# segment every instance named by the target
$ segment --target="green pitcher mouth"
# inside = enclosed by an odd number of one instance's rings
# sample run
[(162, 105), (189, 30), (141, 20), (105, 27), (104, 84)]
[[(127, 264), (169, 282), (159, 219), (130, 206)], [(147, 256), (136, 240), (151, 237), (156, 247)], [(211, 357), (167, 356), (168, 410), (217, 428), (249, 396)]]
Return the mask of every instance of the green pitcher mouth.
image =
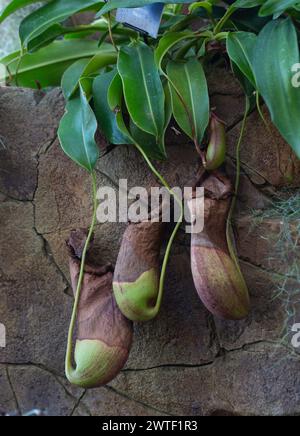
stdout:
[(72, 368), (67, 365), (66, 370), (66, 375), (69, 382), (75, 385), (86, 389), (91, 388), (99, 387), (106, 384), (114, 378), (124, 364), (128, 356), (128, 352), (124, 349), (117, 347), (110, 347), (103, 342), (98, 340), (77, 340), (76, 343), (74, 356), (76, 369)]
[(141, 322), (150, 320), (156, 316), (155, 309), (159, 288), (159, 275), (157, 269), (153, 268), (145, 272), (134, 282), (119, 282), (114, 279), (113, 286), (114, 296), (121, 311), (127, 318), (133, 321)]

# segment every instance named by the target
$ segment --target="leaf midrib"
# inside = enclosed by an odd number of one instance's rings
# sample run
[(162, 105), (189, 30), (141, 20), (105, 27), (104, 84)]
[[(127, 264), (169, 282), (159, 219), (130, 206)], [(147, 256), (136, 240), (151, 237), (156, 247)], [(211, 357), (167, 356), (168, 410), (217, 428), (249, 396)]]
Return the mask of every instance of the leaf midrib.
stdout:
[[(30, 71), (34, 69), (37, 69), (52, 65), (69, 61), (69, 60), (78, 59), (78, 60), (87, 57), (92, 56), (97, 52), (96, 48), (95, 50), (90, 52), (79, 54), (81, 55), (76, 55), (68, 56), (64, 58), (55, 59), (51, 58), (51, 61), (47, 62), (46, 61), (41, 63), (35, 64), (33, 65), (35, 66), (21, 67), (19, 70), (19, 74), (24, 73)], [(17, 62), (19, 58), (15, 58), (17, 59), (12, 62)]]
[(151, 103), (151, 99), (148, 90), (147, 85), (145, 79), (145, 75), (144, 66), (142, 58), (140, 51), (140, 49), (138, 46), (137, 50), (141, 67), (143, 81), (147, 99), (148, 101), (149, 107), (152, 117), (153, 122), (156, 132), (157, 138), (159, 134), (159, 133), (157, 124), (155, 118), (153, 108)]
[[(190, 78), (188, 73), (187, 64), (185, 64), (184, 67), (185, 72), (190, 93), (191, 98), (191, 102), (193, 117), (194, 127), (194, 135), (198, 142), (198, 136), (197, 131), (198, 133), (198, 127), (196, 117), (195, 107), (192, 90), (192, 86)], [(191, 126), (192, 127), (193, 129), (193, 126)], [(193, 132), (192, 133), (193, 135)]]
[[(248, 56), (246, 51), (240, 41), (239, 38), (236, 38), (236, 40), (241, 49), (248, 64), (249, 68), (250, 71), (252, 72), (252, 66), (251, 61)], [(254, 83), (252, 84), (255, 84), (255, 78), (252, 73), (252, 78)]]

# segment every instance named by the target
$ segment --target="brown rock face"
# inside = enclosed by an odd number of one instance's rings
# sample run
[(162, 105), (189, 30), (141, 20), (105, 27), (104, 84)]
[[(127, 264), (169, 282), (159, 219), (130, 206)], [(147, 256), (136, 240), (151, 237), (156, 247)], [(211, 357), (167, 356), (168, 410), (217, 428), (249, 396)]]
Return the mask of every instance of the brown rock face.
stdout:
[[(295, 155), (290, 147), (286, 143), (272, 123), (271, 123), (268, 111), (264, 108), (264, 115), (268, 122), (269, 128), (269, 132), (260, 117), (256, 112), (250, 115), (245, 134), (241, 156), (245, 171), (256, 185), (266, 182), (277, 187), (289, 185), (293, 187), (299, 187), (300, 183), (300, 162)], [(234, 156), (235, 148), (238, 138), (240, 126), (238, 124), (230, 133), (228, 137), (229, 155)]]
[[(245, 321), (220, 321), (211, 316), (200, 302), (193, 282), (190, 266), (190, 236), (181, 231), (175, 243), (167, 273), (166, 290), (161, 312), (155, 320), (135, 327), (135, 338), (131, 354), (124, 370), (109, 386), (86, 393), (81, 389), (73, 388), (65, 381), (63, 368), (68, 325), (73, 302), (65, 245), (65, 241), (73, 228), (88, 226), (91, 219), (90, 178), (62, 153), (56, 139), (56, 131), (64, 103), (59, 91), (55, 90), (44, 96), (31, 90), (0, 89), (0, 136), (5, 148), (0, 147), (0, 323), (5, 324), (7, 347), (0, 349), (0, 412), (26, 412), (34, 408), (43, 409), (47, 415), (138, 415), (153, 416), (161, 414), (197, 416), (222, 414), (255, 415), (299, 415), (300, 363), (296, 348), (291, 348), (292, 333), (290, 325), (300, 322), (299, 280), (296, 276), (286, 277), (291, 260), (283, 263), (274, 246), (282, 229), (279, 216), (254, 224), (252, 209), (269, 207), (269, 189), (277, 192), (276, 186), (285, 183), (278, 166), (276, 148), (255, 113), (249, 119), (248, 133), (242, 147), (243, 164), (242, 185), (238, 201), (239, 214), (234, 218), (238, 251), (242, 259), (241, 265), (251, 296), (252, 312)], [(129, 187), (158, 185), (133, 147), (118, 147), (98, 163), (97, 184), (113, 187), (118, 194), (118, 179), (127, 177)], [(185, 137), (170, 130), (167, 150), (170, 160), (157, 166), (172, 186), (190, 186), (197, 169), (197, 158), (193, 146)], [(210, 75), (209, 81), (218, 114), (224, 119), (227, 113), (229, 126), (234, 125), (242, 115), (242, 102), (239, 89), (227, 72)], [(103, 261), (115, 264), (125, 224), (97, 224), (93, 246)], [(228, 164), (234, 174), (233, 153), (239, 126), (229, 130), (230, 144)], [(281, 345), (282, 331), (288, 320), (285, 347)], [(282, 155), (290, 156), (289, 146), (281, 142)], [(286, 296), (295, 298), (287, 312), (292, 315), (287, 318)], [(295, 176), (294, 185), (300, 187)]]

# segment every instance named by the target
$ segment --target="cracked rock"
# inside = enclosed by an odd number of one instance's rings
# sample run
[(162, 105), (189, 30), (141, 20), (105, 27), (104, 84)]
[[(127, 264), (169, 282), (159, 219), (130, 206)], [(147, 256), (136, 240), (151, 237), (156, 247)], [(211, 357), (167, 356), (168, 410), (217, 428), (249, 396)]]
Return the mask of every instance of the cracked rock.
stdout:
[(38, 409), (42, 411), (45, 416), (67, 416), (71, 414), (77, 402), (78, 398), (72, 396), (58, 380), (58, 379), (49, 372), (34, 366), (10, 366), (9, 370), (11, 382), (14, 388), (15, 394), (18, 400), (19, 407), (22, 414), (28, 413), (31, 409)]
[[(287, 266), (272, 248), (273, 238), (279, 230), (278, 220), (272, 219), (256, 228), (249, 228), (252, 208), (266, 209), (269, 201), (265, 188), (275, 189), (285, 183), (285, 175), (293, 167), (294, 185), (299, 187), (300, 175), (299, 168), (287, 146), (277, 134), (270, 139), (256, 113), (251, 114), (242, 150), (243, 168), (241, 188), (235, 220), (239, 254), (243, 260), (242, 268), (251, 293), (252, 309), (250, 317), (242, 322), (219, 321), (210, 316), (197, 296), (190, 272), (189, 251), (190, 237), (181, 230), (174, 246), (167, 272), (165, 293), (161, 314), (152, 322), (136, 325), (132, 353), (125, 369), (108, 387), (87, 392), (71, 387), (64, 378), (64, 357), (72, 300), (67, 294), (69, 275), (65, 243), (71, 229), (89, 225), (91, 218), (90, 180), (88, 175), (64, 155), (56, 139), (56, 131), (63, 108), (62, 94), (57, 88), (46, 95), (36, 91), (8, 88), (0, 90), (0, 136), (5, 138), (6, 149), (0, 148), (0, 296), (0, 321), (7, 327), (7, 348), (0, 348), (0, 411), (15, 411), (19, 405), (23, 413), (35, 407), (46, 409), (48, 415), (136, 415), (155, 416), (159, 414), (180, 415), (281, 415), (300, 414), (299, 356), (292, 355), (290, 347), (279, 346), (286, 326), (286, 345), (291, 343), (291, 324), (300, 318), (299, 285), (294, 276), (285, 281), (283, 294), (282, 281)], [(128, 178), (128, 187), (143, 186), (148, 188), (159, 185), (133, 146), (119, 146), (101, 159), (97, 168), (97, 185), (112, 187), (117, 194), (119, 178)], [(194, 147), (186, 137), (171, 129), (167, 141), (168, 161), (157, 165), (171, 186), (190, 186), (197, 172), (198, 160)], [(220, 69), (219, 74), (209, 76), (214, 103), (231, 128), (242, 116), (241, 90), (228, 71)], [(101, 262), (115, 262), (126, 223), (97, 224), (94, 245)], [(229, 156), (227, 166), (234, 173), (233, 154), (239, 129), (239, 124), (229, 132)]]
[(9, 380), (7, 374), (7, 369), (4, 365), (0, 365), (0, 390), (1, 394), (0, 403), (0, 416), (2, 415), (9, 414), (13, 414), (18, 413), (18, 406), (16, 403), (13, 391), (12, 391)]
[(172, 367), (158, 368), (137, 372), (123, 372), (121, 376), (111, 384), (119, 392), (123, 393), (145, 404), (149, 404), (157, 409), (174, 415), (193, 416), (202, 415), (207, 416), (216, 414), (216, 411), (225, 411), (229, 414), (234, 414), (246, 416), (257, 415), (292, 415), (299, 414), (299, 390), (300, 384), (299, 361), (286, 354), (286, 350), (275, 345), (259, 344), (243, 350), (232, 352), (218, 358), (211, 364), (198, 367)]
[[(290, 147), (281, 136), (277, 129), (272, 124), (267, 110), (263, 107), (263, 112), (269, 127), (269, 131), (257, 112), (254, 112), (249, 116), (241, 148), (241, 160), (245, 171), (255, 184), (260, 184), (259, 177), (276, 187), (289, 185), (295, 187), (300, 187), (300, 162)], [(235, 150), (241, 127), (239, 123), (235, 128), (231, 130), (228, 136), (228, 148), (230, 156), (235, 156)]]

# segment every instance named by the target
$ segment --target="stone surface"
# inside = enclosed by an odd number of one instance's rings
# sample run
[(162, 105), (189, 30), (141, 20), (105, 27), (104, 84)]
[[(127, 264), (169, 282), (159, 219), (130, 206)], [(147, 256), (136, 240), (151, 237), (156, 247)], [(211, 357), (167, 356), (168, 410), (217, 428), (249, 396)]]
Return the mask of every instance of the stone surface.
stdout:
[(45, 416), (66, 416), (71, 415), (77, 404), (79, 397), (73, 396), (64, 386), (59, 379), (48, 371), (31, 365), (32, 366), (10, 366), (8, 370), (11, 382), (18, 402), (18, 406), (21, 414), (27, 413), (34, 409), (39, 409)]
[(271, 415), (292, 414), (298, 409), (299, 399), (299, 361), (286, 354), (285, 350), (278, 347), (266, 344), (259, 344), (237, 351), (226, 353), (217, 359), (210, 365), (180, 368), (173, 367), (155, 368), (137, 373), (130, 371), (124, 372), (111, 384), (114, 388), (145, 404), (150, 404), (163, 412), (167, 412), (173, 415), (186, 415), (190, 416), (201, 415), (217, 415), (226, 412), (242, 415)]
[(77, 416), (152, 416), (159, 416), (160, 412), (150, 405), (144, 404), (131, 398), (125, 394), (120, 393), (108, 386), (99, 389), (96, 391), (90, 391), (86, 392), (79, 405), (72, 415)]
[[(300, 163), (289, 146), (283, 139), (277, 130), (271, 123), (267, 110), (264, 107), (263, 112), (268, 124), (268, 129), (257, 112), (253, 112), (249, 117), (244, 136), (241, 149), (241, 159), (244, 169), (254, 184), (261, 184), (261, 179), (274, 186), (284, 186), (288, 184), (295, 187), (300, 187)], [(228, 135), (228, 152), (230, 156), (235, 156), (235, 150), (241, 127), (239, 123)]]
[[(262, 341), (279, 341), (287, 318), (286, 305), (281, 299), (279, 294), (280, 288), (285, 282), (285, 292), (290, 293), (295, 289), (299, 289), (299, 283), (293, 280), (291, 280), (286, 283), (284, 277), (266, 272), (250, 264), (242, 262), (241, 267), (248, 286), (251, 297), (251, 313), (247, 319), (239, 322), (231, 321), (224, 321), (215, 319), (217, 334), (219, 338), (220, 346), (228, 350), (239, 349), (245, 345)], [(293, 309), (297, 312), (297, 317), (300, 317), (299, 306), (293, 305)], [(289, 330), (289, 346), (292, 335)]]
[[(40, 150), (50, 144), (56, 136), (56, 120), (63, 112), (62, 99), (59, 97), (60, 93), (57, 89), (49, 94), (45, 95), (37, 91), (33, 92), (29, 90), (20, 90), (8, 88), (0, 88), (0, 123), (1, 127), (0, 136), (0, 188), (2, 193), (17, 200), (32, 200), (37, 186), (38, 163), (37, 156)], [(30, 130), (27, 126), (31, 126)]]
[[(56, 130), (63, 108), (61, 92), (54, 90), (46, 95), (25, 90), (6, 89), (0, 91), (1, 140), (5, 137), (6, 150), (1, 152), (0, 175), (0, 219), (2, 230), (0, 234), (0, 321), (7, 326), (7, 347), (0, 350), (0, 412), (26, 412), (35, 407), (43, 409), (49, 415), (99, 416), (128, 415), (156, 416), (160, 414), (173, 415), (288, 415), (299, 414), (300, 366), (299, 357), (292, 355), (291, 347), (279, 345), (286, 327), (286, 346), (292, 341), (291, 324), (300, 320), (299, 283), (296, 277), (284, 278), (289, 262), (284, 262), (273, 247), (280, 229), (278, 219), (263, 221), (253, 226), (252, 208), (265, 209), (270, 205), (269, 191), (285, 183), (282, 174), (278, 175), (277, 159), (268, 136), (253, 113), (249, 120), (249, 128), (243, 148), (243, 166), (237, 213), (234, 220), (238, 251), (242, 261), (241, 265), (251, 294), (252, 310), (248, 319), (241, 322), (228, 322), (215, 319), (206, 311), (198, 297), (191, 276), (189, 260), (190, 237), (181, 229), (173, 249), (167, 273), (165, 293), (161, 312), (155, 321), (135, 326), (134, 342), (128, 363), (120, 375), (107, 387), (86, 392), (70, 386), (65, 379), (63, 371), (66, 338), (72, 303), (70, 295), (67, 254), (65, 242), (71, 229), (89, 225), (91, 217), (90, 178), (63, 154), (56, 138)], [(97, 184), (109, 186), (119, 193), (118, 184), (120, 178), (128, 178), (128, 189), (134, 186), (159, 186), (133, 146), (116, 148), (100, 160), (97, 169)], [(191, 186), (198, 170), (198, 160), (193, 145), (184, 135), (178, 135), (175, 123), (167, 136), (169, 161), (157, 165), (171, 186)], [(216, 111), (228, 123), (230, 148), (227, 166), (228, 173), (234, 176), (233, 145), (237, 137), (243, 102), (238, 84), (234, 86), (229, 72), (221, 69), (219, 73), (227, 78), (220, 87), (217, 76), (209, 78)], [(95, 248), (101, 261), (115, 262), (125, 224), (97, 224), (95, 235)], [(288, 162), (288, 147), (282, 143), (283, 162)], [(268, 149), (270, 160), (261, 150), (263, 143)]]
[(127, 367), (141, 369), (171, 364), (195, 365), (212, 361), (218, 352), (218, 344), (214, 335), (213, 321), (199, 300), (192, 279), (189, 262), (188, 251), (181, 248), (181, 253), (174, 255), (170, 263), (165, 289), (165, 296), (160, 314), (156, 319), (148, 323), (135, 325), (135, 339)]
[(236, 229), (238, 236), (238, 250), (241, 257), (255, 265), (274, 272), (282, 274), (290, 274), (293, 262), (299, 265), (300, 261), (299, 254), (299, 242), (297, 229), (299, 225), (299, 221), (291, 222), (286, 222), (283, 217), (278, 217), (262, 219), (252, 216), (242, 216), (236, 223)]
[(11, 385), (9, 380), (8, 371), (7, 367), (3, 365), (0, 365), (0, 387), (1, 397), (0, 412), (0, 416), (9, 413), (18, 413), (18, 406), (16, 402), (14, 394), (12, 390)]
[(65, 343), (66, 337), (66, 324), (70, 314), (70, 300), (64, 292), (66, 285), (58, 269), (45, 252), (43, 239), (34, 230), (33, 205), (29, 202), (19, 202), (7, 201), (0, 204), (0, 221), (5, 231), (0, 233), (0, 277), (1, 281), (0, 320), (6, 326), (7, 334), (7, 347), (0, 350), (0, 363), (33, 363), (42, 364), (57, 371), (63, 371), (64, 350), (61, 345)]

